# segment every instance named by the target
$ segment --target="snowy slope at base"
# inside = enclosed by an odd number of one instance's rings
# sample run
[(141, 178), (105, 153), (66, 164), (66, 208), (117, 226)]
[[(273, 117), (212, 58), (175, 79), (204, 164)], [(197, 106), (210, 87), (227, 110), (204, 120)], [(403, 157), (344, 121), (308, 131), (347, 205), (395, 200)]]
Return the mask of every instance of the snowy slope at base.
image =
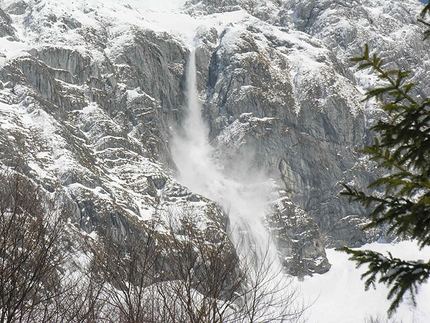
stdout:
[[(349, 256), (344, 253), (329, 249), (327, 255), (332, 267), (328, 273), (311, 277), (306, 277), (304, 282), (300, 284), (304, 298), (311, 306), (307, 313), (309, 323), (362, 323), (371, 317), (383, 318), (380, 322), (385, 322), (387, 309), (390, 303), (386, 298), (389, 289), (382, 285), (377, 285), (376, 290), (364, 291), (364, 281), (360, 280), (360, 276), (368, 267), (355, 268), (355, 263), (347, 260)], [(420, 292), (416, 299), (417, 307), (413, 306), (409, 296), (401, 305), (393, 317), (391, 322), (413, 323), (425, 323), (430, 321), (430, 284), (428, 283), (420, 287)], [(428, 259), (430, 252), (430, 248), (426, 248), (420, 251), (414, 242), (405, 241), (394, 244), (380, 244), (376, 243), (363, 246), (362, 249), (371, 249), (385, 254), (388, 250), (395, 257), (407, 259)]]

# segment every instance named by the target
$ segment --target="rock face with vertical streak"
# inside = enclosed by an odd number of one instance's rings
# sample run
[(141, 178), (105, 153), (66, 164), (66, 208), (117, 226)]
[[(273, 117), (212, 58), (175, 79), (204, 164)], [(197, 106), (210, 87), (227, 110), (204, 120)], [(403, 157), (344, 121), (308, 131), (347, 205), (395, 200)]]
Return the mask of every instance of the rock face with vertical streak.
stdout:
[[(227, 176), (245, 182), (250, 174), (260, 174), (274, 183), (265, 220), (288, 271), (297, 276), (326, 272), (330, 267), (323, 248), (345, 245), (357, 246), (379, 238), (380, 232), (361, 232), (366, 211), (338, 197), (341, 182), (369, 183), (375, 170), (357, 151), (373, 138), (367, 128), (380, 115), (374, 104), (361, 102), (364, 90), (373, 82), (365, 74), (356, 72), (348, 58), (360, 54), (360, 49), (366, 41), (395, 65), (415, 69), (414, 81), (421, 82), (423, 91), (428, 88), (429, 54), (415, 19), (419, 9), (414, 1), (333, 1), (193, 0), (185, 3), (180, 19), (187, 17), (195, 26), (196, 57), (198, 88), (203, 105), (203, 115), (210, 129), (210, 140), (214, 148), (214, 157)], [(176, 168), (170, 152), (170, 142), (173, 132), (185, 118), (185, 68), (189, 52), (189, 39), (179, 31), (152, 25), (151, 10), (136, 2), (113, 4), (60, 4), (52, 2), (17, 1), (0, 1), (0, 161), (3, 166), (14, 167), (49, 192), (59, 193), (72, 216), (71, 223), (82, 233), (115, 231), (118, 237), (123, 237), (168, 214), (195, 214), (202, 226), (216, 227), (226, 237), (229, 223), (225, 210), (211, 200), (190, 191), (175, 180)]]

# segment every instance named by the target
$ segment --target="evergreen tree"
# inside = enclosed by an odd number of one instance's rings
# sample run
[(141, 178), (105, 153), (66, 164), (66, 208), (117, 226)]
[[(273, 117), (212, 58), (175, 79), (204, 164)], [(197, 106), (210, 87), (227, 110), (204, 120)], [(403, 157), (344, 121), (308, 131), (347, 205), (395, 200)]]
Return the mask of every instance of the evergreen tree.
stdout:
[[(430, 245), (430, 98), (419, 100), (410, 93), (416, 85), (408, 81), (409, 71), (397, 70), (387, 70), (382, 59), (378, 55), (369, 53), (369, 49), (366, 44), (363, 56), (351, 59), (358, 63), (358, 69), (372, 68), (384, 84), (369, 91), (365, 99), (376, 98), (382, 102), (381, 107), (387, 114), (386, 120), (380, 120), (371, 128), (377, 135), (373, 145), (368, 146), (362, 151), (381, 168), (386, 170), (387, 174), (371, 183), (369, 187), (374, 193), (366, 193), (346, 185), (342, 194), (372, 210), (369, 215), (370, 221), (366, 228), (385, 227), (389, 234), (416, 240), (420, 248)], [(392, 301), (387, 313), (392, 314), (400, 304), (405, 294), (409, 293), (414, 303), (420, 285), (429, 279), (430, 273), (430, 260), (408, 261), (393, 257), (390, 253), (386, 255), (370, 250), (353, 250), (346, 247), (341, 249), (351, 255), (351, 260), (356, 261), (357, 267), (367, 264), (369, 269), (363, 274), (366, 290), (378, 283), (386, 284), (390, 289), (387, 297)], [(424, 20), (426, 15), (430, 15), (430, 4), (426, 4), (422, 12), (420, 21), (429, 29), (425, 33), (425, 38), (430, 37), (430, 23)]]

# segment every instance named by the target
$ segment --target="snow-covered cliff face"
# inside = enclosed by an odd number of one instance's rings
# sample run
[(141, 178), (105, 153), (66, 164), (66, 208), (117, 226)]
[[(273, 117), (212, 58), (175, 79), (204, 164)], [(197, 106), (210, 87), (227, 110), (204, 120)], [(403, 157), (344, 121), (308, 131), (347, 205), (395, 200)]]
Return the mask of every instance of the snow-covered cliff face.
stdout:
[(424, 83), (430, 59), (415, 18), (420, 9), (418, 1), (318, 1), (208, 0), (183, 2), (178, 0), (144, 2), (136, 0), (101, 1), (44, 1), (2, 0), (0, 6), (0, 158), (3, 166), (15, 167), (50, 192), (61, 192), (72, 214), (72, 222), (83, 232), (105, 232), (110, 227), (122, 236), (168, 214), (194, 214), (204, 229), (214, 224), (225, 236), (228, 230), (227, 213), (218, 204), (189, 190), (176, 180), (177, 171), (170, 144), (174, 132), (186, 117), (185, 70), (191, 46), (196, 48), (197, 84), (215, 160), (225, 175), (240, 182), (257, 173), (275, 182), (265, 221), (284, 259), (284, 264), (293, 274), (324, 273), (329, 267), (324, 250), (325, 246), (359, 245), (378, 236), (366, 235), (360, 231), (364, 210), (338, 197), (341, 181), (367, 184), (369, 167), (356, 151), (372, 138), (366, 129), (377, 113), (372, 107), (361, 102), (363, 90), (369, 85), (369, 78), (353, 69), (348, 59), (359, 53), (365, 41), (401, 66), (416, 69), (416, 81)]

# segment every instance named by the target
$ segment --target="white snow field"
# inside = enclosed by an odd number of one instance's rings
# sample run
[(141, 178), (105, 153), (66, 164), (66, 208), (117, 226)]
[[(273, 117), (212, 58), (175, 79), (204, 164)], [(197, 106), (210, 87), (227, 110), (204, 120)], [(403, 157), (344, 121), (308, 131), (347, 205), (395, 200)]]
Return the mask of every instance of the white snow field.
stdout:
[[(331, 249), (327, 249), (327, 255), (332, 266), (329, 272), (323, 275), (316, 275), (312, 277), (306, 277), (301, 286), (303, 296), (312, 305), (307, 313), (309, 323), (355, 323), (364, 322), (371, 317), (378, 318), (385, 323), (387, 319), (387, 310), (390, 304), (387, 299), (388, 289), (383, 285), (377, 285), (375, 289), (364, 290), (364, 281), (360, 279), (361, 274), (367, 270), (366, 266), (355, 269), (355, 263), (348, 260), (348, 254)], [(430, 285), (428, 282), (421, 286), (419, 293), (416, 298), (417, 306), (413, 306), (412, 301), (409, 296), (405, 299), (397, 311), (388, 322), (405, 323), (425, 323), (430, 322)], [(415, 242), (409, 241), (404, 241), (397, 243), (390, 244), (382, 243), (374, 243), (366, 245), (361, 248), (374, 250), (385, 254), (387, 250), (392, 253), (394, 257), (411, 260), (428, 259), (430, 255), (430, 247), (419, 250)]]

